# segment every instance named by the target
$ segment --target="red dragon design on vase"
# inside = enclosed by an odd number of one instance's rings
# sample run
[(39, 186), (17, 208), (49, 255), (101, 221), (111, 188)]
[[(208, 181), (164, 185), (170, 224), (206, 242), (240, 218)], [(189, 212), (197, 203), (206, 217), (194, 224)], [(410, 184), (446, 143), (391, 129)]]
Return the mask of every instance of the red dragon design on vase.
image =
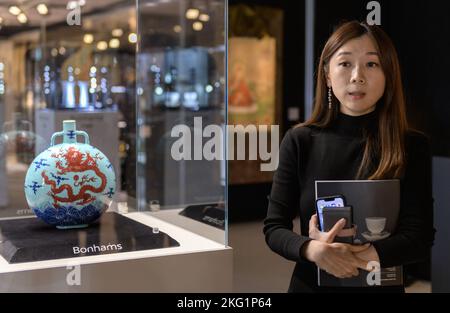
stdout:
[[(75, 203), (79, 205), (84, 205), (92, 202), (97, 199), (88, 192), (99, 193), (105, 189), (107, 182), (107, 178), (99, 169), (96, 161), (103, 159), (98, 154), (91, 156), (89, 152), (84, 153), (73, 147), (69, 147), (66, 152), (64, 149), (60, 149), (59, 153), (54, 153), (50, 156), (61, 160), (56, 161), (57, 175), (63, 175), (67, 173), (80, 173), (92, 170), (101, 180), (100, 186), (96, 187), (88, 184), (88, 183), (97, 181), (97, 177), (89, 177), (89, 175), (83, 175), (80, 180), (79, 175), (73, 175), (74, 186), (81, 187), (78, 193), (76, 195), (74, 192), (71, 185), (67, 184), (58, 185), (56, 181), (51, 179), (47, 176), (46, 171), (43, 171), (41, 175), (44, 179), (45, 184), (49, 185), (52, 189), (49, 193), (52, 197), (56, 208), (60, 207), (60, 203)], [(66, 197), (60, 195), (64, 190), (68, 193)], [(65, 166), (61, 159), (65, 160)]]

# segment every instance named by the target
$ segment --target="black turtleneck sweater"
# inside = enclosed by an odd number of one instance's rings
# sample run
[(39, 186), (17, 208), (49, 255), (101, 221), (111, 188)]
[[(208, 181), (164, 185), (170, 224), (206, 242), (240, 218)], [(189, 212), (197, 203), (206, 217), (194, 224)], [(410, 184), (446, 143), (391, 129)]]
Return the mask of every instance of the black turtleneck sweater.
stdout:
[[(339, 113), (334, 125), (328, 128), (306, 127), (297, 127), (289, 130), (282, 141), (279, 153), (279, 166), (274, 176), (267, 215), (264, 224), (264, 232), (267, 244), (275, 252), (289, 260), (297, 262), (289, 288), (291, 292), (326, 291), (342, 291), (317, 286), (317, 272), (315, 264), (304, 259), (300, 254), (301, 247), (308, 241), (308, 226), (310, 218), (315, 212), (315, 192), (314, 188), (316, 180), (355, 180), (363, 156), (366, 134), (377, 129), (377, 113), (375, 112), (356, 117)], [(409, 131), (405, 137), (406, 157), (406, 167), (404, 175), (400, 180), (401, 186), (401, 206), (397, 229), (391, 237), (375, 242), (374, 246), (379, 256), (382, 268), (416, 262), (428, 257), (434, 238), (431, 178), (431, 156), (427, 137), (417, 132)], [(294, 233), (292, 220), (299, 214), (301, 234)], [(404, 287), (376, 287), (377, 291), (402, 291)], [(359, 291), (374, 291), (374, 288), (363, 288)]]

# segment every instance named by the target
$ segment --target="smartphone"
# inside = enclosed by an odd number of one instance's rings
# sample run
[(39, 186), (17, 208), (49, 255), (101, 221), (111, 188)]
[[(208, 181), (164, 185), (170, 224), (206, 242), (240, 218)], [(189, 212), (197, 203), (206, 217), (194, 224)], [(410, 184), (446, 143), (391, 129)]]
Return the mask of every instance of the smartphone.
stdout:
[[(346, 206), (342, 207), (325, 207), (322, 209), (323, 217), (323, 228), (325, 232), (330, 231), (333, 227), (340, 219), (345, 218), (346, 222), (344, 229), (351, 228), (353, 224), (353, 210), (351, 206)], [(353, 236), (342, 237), (336, 236), (334, 242), (348, 243), (353, 244)]]
[(319, 229), (324, 232), (323, 223), (323, 212), (322, 212), (324, 207), (342, 207), (346, 206), (346, 204), (345, 199), (343, 195), (333, 195), (335, 196), (321, 197), (316, 200), (316, 211), (319, 221)]

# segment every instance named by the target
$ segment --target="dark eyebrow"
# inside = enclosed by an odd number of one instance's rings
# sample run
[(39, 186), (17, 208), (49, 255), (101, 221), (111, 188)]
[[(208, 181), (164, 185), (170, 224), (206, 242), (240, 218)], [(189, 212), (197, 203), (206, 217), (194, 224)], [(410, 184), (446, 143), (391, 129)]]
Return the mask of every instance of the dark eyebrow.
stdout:
[[(350, 55), (353, 53), (344, 51), (337, 54), (339, 55), (336, 56), (346, 55)], [(366, 55), (374, 55), (379, 56), (378, 52), (370, 52), (366, 53)]]

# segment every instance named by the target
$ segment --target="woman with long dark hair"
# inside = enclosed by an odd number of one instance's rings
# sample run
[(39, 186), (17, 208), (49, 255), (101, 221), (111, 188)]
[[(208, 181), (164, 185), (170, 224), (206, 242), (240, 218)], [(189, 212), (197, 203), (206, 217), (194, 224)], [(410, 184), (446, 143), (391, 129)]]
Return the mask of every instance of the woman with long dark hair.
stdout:
[[(404, 286), (367, 288), (326, 288), (317, 286), (317, 266), (335, 276), (341, 278), (356, 276), (360, 270), (366, 270), (368, 261), (378, 261), (382, 268), (413, 263), (428, 257), (434, 238), (432, 215), (431, 160), (428, 140), (424, 135), (408, 128), (399, 62), (395, 48), (390, 39), (379, 27), (353, 21), (342, 25), (328, 38), (318, 64), (316, 92), (312, 117), (305, 122), (289, 130), (281, 143), (278, 168), (274, 176), (267, 216), (264, 222), (264, 231), (267, 243), (272, 250), (284, 257), (297, 263), (289, 287), (289, 292), (353, 291), (381, 291), (404, 292)], [(332, 242), (338, 231), (342, 229), (343, 223), (338, 224), (328, 233), (320, 233), (316, 226), (314, 184), (316, 180), (350, 180), (355, 179), (400, 179), (401, 189), (401, 205), (397, 227), (394, 233), (388, 238), (363, 246)], [(292, 220), (300, 214), (301, 236), (293, 232)]]

